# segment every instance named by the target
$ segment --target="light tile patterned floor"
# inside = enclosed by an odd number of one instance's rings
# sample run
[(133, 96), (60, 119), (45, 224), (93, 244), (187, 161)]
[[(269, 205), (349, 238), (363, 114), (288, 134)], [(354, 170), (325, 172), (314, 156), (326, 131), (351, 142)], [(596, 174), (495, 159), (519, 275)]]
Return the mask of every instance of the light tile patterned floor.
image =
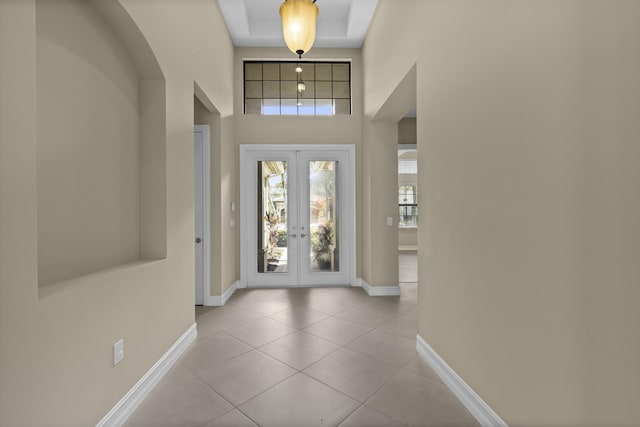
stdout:
[[(127, 421), (126, 427), (175, 427), (310, 426), (372, 427), (383, 426), (480, 426), (416, 352), (417, 314), (417, 283), (401, 283), (401, 297), (369, 297), (360, 288), (315, 288), (238, 290), (224, 308), (196, 307), (199, 336), (179, 361)], [(416, 280), (415, 262), (401, 256), (401, 279)]]

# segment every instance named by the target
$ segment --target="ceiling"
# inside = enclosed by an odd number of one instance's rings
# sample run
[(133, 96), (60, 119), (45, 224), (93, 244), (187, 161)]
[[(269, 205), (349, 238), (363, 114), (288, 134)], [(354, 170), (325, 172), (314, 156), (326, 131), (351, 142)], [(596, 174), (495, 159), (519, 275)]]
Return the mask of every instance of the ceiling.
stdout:
[[(221, 9), (235, 46), (250, 47), (285, 47), (279, 10), (283, 0), (218, 0)], [(378, 2), (378, 0), (316, 0), (319, 11), (314, 47), (335, 48), (357, 48), (361, 47)]]

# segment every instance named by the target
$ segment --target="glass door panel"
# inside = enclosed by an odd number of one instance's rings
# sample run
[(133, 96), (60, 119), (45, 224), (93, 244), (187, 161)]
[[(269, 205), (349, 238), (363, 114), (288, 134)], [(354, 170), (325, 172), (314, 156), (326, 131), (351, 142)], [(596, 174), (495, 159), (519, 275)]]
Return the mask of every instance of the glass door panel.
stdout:
[(289, 238), (287, 220), (288, 205), (287, 196), (288, 190), (287, 161), (274, 160), (257, 162), (257, 176), (259, 180), (257, 195), (257, 222), (258, 226), (257, 241), (257, 273), (289, 273), (288, 254)]
[(352, 222), (355, 197), (352, 184), (352, 158), (347, 150), (311, 150), (300, 151), (297, 157), (299, 169), (303, 176), (299, 176), (300, 202), (299, 216), (300, 232), (299, 246), (300, 258), (299, 281), (301, 285), (332, 285), (336, 284), (347, 285), (351, 283), (351, 250), (354, 236)]
[(336, 191), (337, 187), (337, 177), (338, 161), (313, 160), (309, 162), (308, 190), (309, 194), (309, 218), (310, 242), (309, 264), (311, 272), (335, 272), (340, 271), (339, 242), (339, 218), (338, 199)]
[(297, 197), (298, 189), (297, 180), (296, 153), (291, 151), (247, 150), (244, 155), (243, 166), (241, 170), (241, 188), (242, 194), (241, 212), (242, 280), (249, 286), (284, 287), (298, 285), (298, 268), (297, 207)]

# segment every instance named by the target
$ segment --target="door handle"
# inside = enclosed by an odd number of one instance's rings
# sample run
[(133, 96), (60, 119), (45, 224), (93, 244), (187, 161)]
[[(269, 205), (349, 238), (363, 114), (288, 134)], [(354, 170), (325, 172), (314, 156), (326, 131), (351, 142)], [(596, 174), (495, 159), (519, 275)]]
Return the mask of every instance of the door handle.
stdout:
[(201, 243), (202, 239), (199, 237), (197, 238), (196, 238), (195, 242), (197, 243)]
[(302, 238), (306, 237), (306, 234), (301, 234), (300, 237)]
[(290, 235), (292, 238), (296, 238), (297, 236), (297, 234), (292, 234)]

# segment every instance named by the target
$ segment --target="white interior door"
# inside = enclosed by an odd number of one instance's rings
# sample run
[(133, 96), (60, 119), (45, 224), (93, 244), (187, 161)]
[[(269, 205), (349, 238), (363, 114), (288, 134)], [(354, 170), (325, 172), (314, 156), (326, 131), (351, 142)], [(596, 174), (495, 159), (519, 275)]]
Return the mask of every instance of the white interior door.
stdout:
[(209, 239), (209, 202), (210, 198), (209, 193), (210, 162), (209, 157), (210, 151), (209, 132), (209, 125), (196, 125), (194, 129), (194, 234), (195, 256), (195, 305), (205, 305), (205, 290), (210, 282), (209, 257), (210, 244)]
[(253, 145), (241, 147), (241, 186), (242, 208), (241, 249), (242, 253), (241, 280), (243, 285), (253, 287), (267, 286), (276, 287), (324, 285), (349, 285), (355, 282), (355, 230), (354, 151), (353, 146), (273, 146)]

